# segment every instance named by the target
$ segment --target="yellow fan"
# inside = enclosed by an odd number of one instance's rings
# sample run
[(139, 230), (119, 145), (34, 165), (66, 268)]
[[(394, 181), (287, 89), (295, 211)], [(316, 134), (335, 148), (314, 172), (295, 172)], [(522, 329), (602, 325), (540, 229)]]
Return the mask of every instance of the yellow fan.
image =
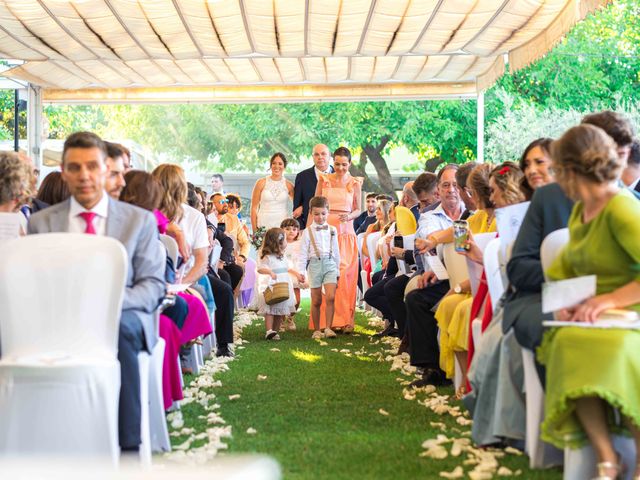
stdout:
[(402, 236), (408, 235), (415, 234), (417, 227), (416, 219), (411, 210), (407, 208), (402, 206), (395, 207), (396, 225), (396, 229)]

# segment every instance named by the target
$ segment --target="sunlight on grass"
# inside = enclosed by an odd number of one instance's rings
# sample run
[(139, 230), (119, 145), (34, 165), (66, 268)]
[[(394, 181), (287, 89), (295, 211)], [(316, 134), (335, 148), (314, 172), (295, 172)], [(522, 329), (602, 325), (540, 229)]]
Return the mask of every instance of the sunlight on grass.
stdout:
[(362, 361), (371, 362), (374, 360), (370, 357), (360, 356), (356, 356), (357, 359)]
[(363, 327), (363, 326), (356, 324), (354, 327), (354, 332), (368, 335), (372, 335), (376, 333), (376, 330), (371, 329)]
[(313, 354), (306, 352), (301, 351), (296, 349), (297, 350), (291, 350), (292, 355), (297, 359), (311, 363), (314, 363), (322, 359), (322, 357), (318, 355)]

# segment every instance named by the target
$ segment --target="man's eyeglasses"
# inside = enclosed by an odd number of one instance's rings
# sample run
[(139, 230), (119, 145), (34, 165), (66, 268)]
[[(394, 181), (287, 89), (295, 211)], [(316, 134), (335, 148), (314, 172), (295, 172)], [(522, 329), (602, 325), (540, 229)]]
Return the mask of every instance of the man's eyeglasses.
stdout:
[(230, 202), (226, 199), (222, 199), (217, 202), (222, 205), (222, 204), (226, 204)]

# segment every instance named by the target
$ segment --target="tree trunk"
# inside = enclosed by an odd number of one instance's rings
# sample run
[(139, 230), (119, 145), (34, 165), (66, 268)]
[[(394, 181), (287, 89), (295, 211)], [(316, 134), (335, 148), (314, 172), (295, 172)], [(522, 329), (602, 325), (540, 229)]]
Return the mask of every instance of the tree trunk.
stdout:
[(378, 182), (382, 191), (381, 193), (386, 193), (391, 195), (395, 195), (395, 190), (390, 172), (382, 153), (390, 139), (388, 136), (383, 136), (380, 142), (377, 146), (367, 144), (362, 147), (368, 158), (375, 167), (378, 177)]
[(363, 177), (364, 181), (362, 187), (362, 192), (378, 192), (380, 189), (378, 185), (368, 176), (365, 169), (367, 161), (367, 156), (365, 152), (361, 150), (360, 156), (360, 160), (357, 165), (352, 161), (350, 169), (350, 173), (352, 176)]

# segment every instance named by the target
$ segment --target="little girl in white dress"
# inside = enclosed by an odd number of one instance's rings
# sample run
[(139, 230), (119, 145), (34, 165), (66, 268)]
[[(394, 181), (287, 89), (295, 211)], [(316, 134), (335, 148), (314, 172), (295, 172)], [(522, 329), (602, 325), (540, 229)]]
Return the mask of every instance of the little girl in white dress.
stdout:
[[(295, 301), (296, 313), (300, 304), (300, 290), (308, 287), (307, 283), (301, 283), (300, 280), (304, 280), (304, 276), (298, 270), (298, 261), (301, 244), (299, 240), (300, 236), (300, 226), (298, 221), (293, 218), (288, 218), (283, 220), (280, 226), (285, 232), (286, 236), (287, 246), (285, 252), (285, 256), (287, 260), (289, 271), (293, 286), (295, 297)], [(295, 314), (287, 317), (281, 329), (283, 331), (285, 327), (290, 330), (296, 330), (296, 326), (294, 318)]]
[(263, 288), (259, 293), (258, 313), (265, 316), (266, 332), (265, 339), (270, 340), (281, 340), (278, 331), (284, 319), (296, 311), (296, 300), (285, 254), (287, 244), (285, 231), (280, 228), (271, 228), (266, 232), (263, 243), (257, 268), (257, 273), (270, 277), (270, 284), (284, 282), (288, 283), (289, 296), (286, 300), (269, 306), (265, 301)]

